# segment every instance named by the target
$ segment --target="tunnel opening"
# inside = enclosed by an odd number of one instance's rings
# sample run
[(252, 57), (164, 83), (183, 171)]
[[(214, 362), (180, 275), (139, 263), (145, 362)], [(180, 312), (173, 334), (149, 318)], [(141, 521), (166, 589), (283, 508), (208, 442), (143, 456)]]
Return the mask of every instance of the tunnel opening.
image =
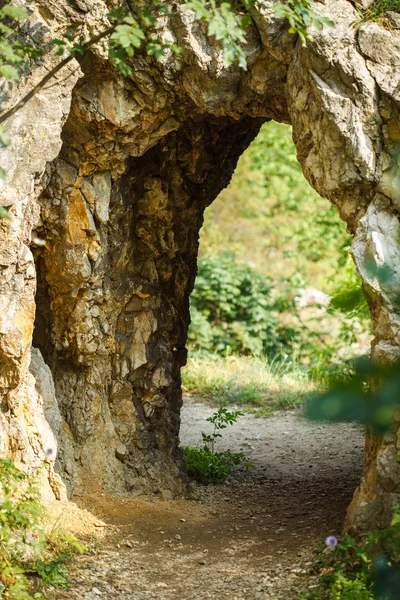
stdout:
[[(65, 426), (57, 465), (70, 490), (91, 486), (93, 471), (103, 486), (125, 493), (176, 494), (185, 489), (185, 467), (178, 444), (181, 405), (180, 368), (186, 363), (186, 339), (189, 322), (189, 294), (194, 285), (198, 254), (198, 235), (205, 209), (228, 183), (241, 155), (232, 190), (228, 188), (205, 213), (206, 226), (211, 230), (208, 253), (200, 248), (199, 268), (213, 250), (217, 257), (213, 264), (226, 277), (235, 268), (234, 277), (245, 278), (239, 284), (242, 320), (208, 324), (225, 341), (212, 360), (214, 372), (219, 368), (228, 379), (221, 386), (221, 373), (217, 373), (219, 402), (246, 400), (249, 406), (264, 413), (273, 412), (275, 403), (285, 409), (298, 404), (296, 395), (303, 397), (312, 378), (303, 374), (315, 365), (308, 349), (300, 359), (304, 337), (319, 338), (318, 325), (324, 321), (325, 338), (331, 334), (326, 306), (328, 295), (318, 290), (314, 306), (299, 307), (299, 289), (304, 273), (299, 261), (300, 251), (291, 238), (299, 236), (303, 251), (317, 256), (307, 280), (319, 281), (314, 270), (320, 256), (332, 278), (335, 260), (323, 248), (328, 230), (331, 251), (348, 240), (333, 208), (309, 189), (300, 171), (291, 141), (289, 150), (287, 126), (248, 117), (238, 122), (229, 118), (194, 118), (137, 158), (129, 158), (122, 173), (104, 169), (105, 157), (96, 168), (80, 145), (81, 126), (72, 116), (65, 125), (64, 145), (49, 184), (41, 196), (43, 224), (36, 234), (47, 243), (34, 249), (37, 272), (36, 314), (33, 343), (52, 370), (57, 398)], [(302, 222), (300, 230), (285, 230), (280, 262), (271, 270), (274, 247), (270, 237), (278, 238), (292, 210)], [(318, 248), (310, 248), (310, 227), (317, 205), (320, 210)], [(192, 322), (188, 348), (206, 350), (193, 334), (202, 312), (192, 310)], [(263, 408), (257, 397), (268, 395), (266, 380), (274, 386), (280, 377), (287, 389), (275, 390)], [(259, 363), (269, 350), (278, 377)], [(256, 154), (274, 140), (284, 140), (282, 147), (269, 148), (270, 158)], [(271, 178), (275, 196), (269, 204), (266, 198), (270, 192), (260, 191)], [(227, 243), (231, 255), (220, 261), (226, 250), (218, 246), (221, 236)], [(288, 191), (285, 201), (280, 198), (278, 189), (283, 181)], [(225, 231), (215, 231), (228, 216), (233, 219)], [(184, 394), (193, 359), (189, 353), (189, 366), (184, 373)], [(206, 363), (200, 360), (197, 367), (209, 381)], [(232, 282), (226, 284), (232, 287), (230, 311), (236, 300)], [(261, 132), (249, 150), (242, 154), (262, 126)], [(85, 82), (77, 85), (77, 103), (81, 88), (87, 93)], [(255, 321), (245, 330), (249, 310)], [(298, 363), (297, 373), (290, 367), (294, 354)], [(274, 154), (279, 176), (272, 176)], [(255, 382), (257, 368), (264, 380)], [(247, 177), (246, 183), (235, 183), (238, 177)], [(260, 177), (262, 163), (269, 168)], [(266, 221), (270, 223), (267, 239), (265, 235)], [(239, 382), (246, 370), (246, 384)], [(291, 264), (287, 271), (283, 268), (285, 261)], [(355, 321), (347, 322), (347, 331)]]
[[(91, 93), (93, 104), (101, 94), (98, 87), (114, 84), (115, 72), (104, 73), (94, 58), (94, 64), (82, 64), (91, 76), (79, 81), (75, 89), (71, 111), (63, 130), (63, 144), (49, 183), (40, 198), (41, 223), (36, 235), (44, 242), (35, 251), (37, 275), (36, 310), (33, 345), (39, 349), (52, 372), (56, 397), (63, 420), (63, 434), (60, 440), (58, 467), (72, 493), (84, 486), (98, 485), (124, 493), (154, 493), (164, 495), (182, 493), (186, 485), (182, 455), (178, 447), (179, 417), (181, 403), (180, 368), (186, 359), (185, 342), (189, 318), (188, 297), (195, 276), (199, 229), (205, 207), (228, 182), (237, 160), (266, 119), (246, 117), (240, 120), (192, 115), (176, 132), (160, 135), (157, 143), (148, 142), (146, 132), (142, 132), (149, 149), (135, 157), (131, 144), (118, 155), (121, 133), (118, 127), (107, 129), (93, 107), (90, 113), (86, 109)], [(96, 149), (88, 139), (98, 140)]]
[[(198, 275), (191, 298), (191, 323), (188, 336), (188, 363), (183, 369), (183, 419), (181, 437), (192, 478), (207, 483), (200, 452), (194, 457), (193, 452), (209, 445), (213, 430), (209, 421), (219, 410), (244, 411), (246, 417), (239, 417), (231, 432), (219, 431), (222, 437), (216, 441), (215, 452), (243, 453), (256, 468), (253, 472), (233, 467), (231, 475), (222, 474), (221, 479), (241, 496), (247, 487), (256, 489), (270, 512), (288, 492), (289, 498), (284, 514), (294, 513), (293, 498), (307, 506), (303, 515), (310, 527), (324, 528), (329, 521), (342, 524), (350, 501), (361, 477), (364, 441), (362, 426), (311, 424), (301, 415), (301, 408), (310, 393), (324, 388), (332, 374), (351, 370), (351, 364), (358, 356), (369, 354), (371, 338), (370, 317), (366, 300), (349, 309), (340, 299), (358, 289), (362, 297), (361, 283), (349, 254), (351, 239), (335, 208), (309, 187), (297, 162), (290, 126), (272, 122), (263, 124), (257, 137), (241, 157), (230, 184), (205, 212), (205, 220), (200, 236)], [(333, 486), (337, 491), (335, 512), (325, 494)], [(251, 414), (270, 419), (261, 425)], [(216, 476), (210, 471), (210, 481)]]
[[(191, 297), (191, 324), (188, 337), (188, 347), (192, 355), (214, 355), (214, 359), (242, 357), (264, 358), (279, 367), (286, 364), (298, 366), (300, 371), (309, 369), (311, 376), (319, 369), (344, 370), (356, 357), (369, 354), (372, 334), (368, 305), (362, 290), (362, 283), (349, 253), (352, 239), (334, 206), (318, 195), (308, 184), (297, 161), (290, 126), (271, 122), (263, 125), (257, 137), (241, 157), (230, 184), (205, 211), (205, 219), (200, 235), (198, 279)], [(194, 372), (186, 375), (187, 383), (196, 387)]]

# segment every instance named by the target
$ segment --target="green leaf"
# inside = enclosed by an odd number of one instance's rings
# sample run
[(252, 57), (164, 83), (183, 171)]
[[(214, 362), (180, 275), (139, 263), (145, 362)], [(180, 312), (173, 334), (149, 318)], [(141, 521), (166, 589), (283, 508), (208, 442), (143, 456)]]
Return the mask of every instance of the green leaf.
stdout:
[(108, 13), (107, 12), (107, 17), (111, 20), (121, 20), (123, 17), (123, 13), (121, 9), (116, 9), (112, 11)]
[(2, 147), (6, 147), (9, 146), (11, 143), (11, 139), (4, 128), (0, 126), (0, 145), (4, 146)]
[(399, 513), (395, 513), (391, 522), (391, 526), (394, 527), (400, 526), (400, 515)]
[(323, 25), (319, 19), (313, 19), (312, 22), (312, 24), (318, 32), (322, 31), (323, 27)]
[(4, 33), (6, 35), (11, 35), (13, 32), (13, 30), (9, 27), (4, 24), (5, 23), (0, 22), (0, 32)]
[(327, 17), (325, 17), (319, 16), (318, 18), (320, 22), (327, 26), (328, 27), (332, 28), (336, 27), (336, 22), (331, 19)]
[(150, 43), (146, 45), (147, 52), (149, 56), (155, 56), (156, 59), (159, 60), (164, 56), (165, 50), (161, 44), (157, 43)]
[(124, 23), (128, 24), (129, 25), (137, 25), (137, 21), (131, 16), (130, 17), (129, 15), (124, 18)]
[(5, 64), (0, 66), (0, 73), (5, 79), (10, 80), (18, 80), (19, 78), (19, 73), (17, 69), (13, 66), (11, 65)]
[(123, 76), (128, 76), (132, 74), (132, 69), (128, 64), (123, 61), (119, 61), (116, 66), (118, 66), (117, 67)]
[[(4, 219), (11, 220), (11, 218), (8, 212), (5, 208), (0, 206), (0, 219)], [(0, 178), (3, 178), (1, 179), (5, 178), (5, 174), (4, 170), (0, 167)], [(4, 178), (2, 175), (2, 173), (4, 173)]]
[(15, 6), (10, 4), (6, 4), (6, 5), (2, 7), (1, 11), (0, 11), (2, 16), (10, 17), (10, 18), (19, 20), (28, 18), (28, 13), (24, 8)]
[(10, 45), (8, 42), (0, 42), (0, 55), (4, 58), (4, 62), (9, 63), (17, 64), (22, 62), (23, 52), (22, 48), (16, 42), (14, 45)]
[(172, 44), (171, 47), (172, 52), (176, 55), (178, 56), (182, 55), (183, 51), (183, 49), (177, 45), (176, 44)]
[(84, 47), (80, 44), (77, 43), (73, 45), (73, 48), (69, 49), (69, 51), (70, 55), (75, 56), (78, 54), (80, 55), (84, 55), (85, 50)]

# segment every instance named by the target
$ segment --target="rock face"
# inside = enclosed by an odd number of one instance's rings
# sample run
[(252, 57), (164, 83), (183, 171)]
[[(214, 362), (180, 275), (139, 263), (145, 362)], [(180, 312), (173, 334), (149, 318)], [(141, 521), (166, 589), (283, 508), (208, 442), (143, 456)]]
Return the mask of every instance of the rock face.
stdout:
[[(183, 47), (183, 56), (168, 55), (159, 63), (138, 53), (132, 63), (133, 76), (124, 78), (109, 65), (101, 48), (89, 53), (9, 120), (8, 127), (14, 142), (12, 149), (0, 150), (0, 158), (9, 175), (0, 202), (11, 209), (12, 222), (0, 221), (0, 360), (1, 426), (0, 451), (32, 468), (46, 458), (48, 491), (58, 497), (81, 486), (106, 486), (121, 492), (175, 494), (184, 490), (183, 462), (179, 449), (180, 367), (185, 364), (190, 293), (195, 279), (199, 232), (205, 208), (229, 182), (237, 161), (264, 122), (272, 119), (291, 123), (299, 160), (310, 185), (335, 204), (354, 236), (353, 255), (368, 292), (375, 331), (374, 353), (384, 361), (398, 355), (400, 316), (396, 296), (399, 289), (400, 127), (400, 27), (398, 15), (390, 15), (390, 29), (368, 22), (355, 29), (352, 25), (358, 14), (348, 0), (328, 0), (317, 7), (336, 21), (336, 28), (322, 30), (305, 49), (269, 11), (254, 16), (246, 47), (248, 71), (223, 67), (220, 47), (186, 11), (160, 22), (163, 34)], [(348, 525), (358, 527), (387, 521), (392, 500), (400, 489), (399, 438), (395, 434), (382, 441), (368, 437), (364, 478), (349, 510)], [(105, 2), (84, 0), (74, 3), (36, 0), (30, 3), (32, 30), (49, 39), (62, 26), (103, 28), (107, 25)], [(3, 97), (9, 105), (29, 89), (57, 59), (49, 57)], [(388, 264), (393, 275), (383, 283), (373, 276), (370, 264)]]

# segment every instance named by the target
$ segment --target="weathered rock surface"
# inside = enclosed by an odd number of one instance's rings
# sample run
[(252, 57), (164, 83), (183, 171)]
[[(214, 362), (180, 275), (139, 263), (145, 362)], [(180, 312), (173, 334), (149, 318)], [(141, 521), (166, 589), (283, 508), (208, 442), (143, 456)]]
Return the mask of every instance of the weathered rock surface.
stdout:
[[(315, 32), (315, 39), (305, 49), (269, 11), (254, 16), (247, 43), (248, 71), (222, 67), (221, 50), (186, 11), (160, 23), (165, 35), (183, 46), (183, 56), (167, 55), (160, 64), (139, 54), (133, 61), (133, 75), (125, 79), (108, 64), (101, 49), (90, 52), (8, 121), (15, 146), (0, 153), (9, 177), (0, 199), (14, 217), (11, 223), (0, 222), (0, 374), (2, 435), (0, 450), (31, 466), (44, 457), (47, 445), (57, 438), (58, 454), (55, 466), (69, 490), (88, 480), (118, 491), (176, 493), (183, 489), (182, 463), (178, 442), (181, 399), (179, 370), (186, 358), (185, 342), (189, 318), (188, 301), (195, 277), (198, 235), (204, 209), (229, 181), (238, 158), (267, 119), (291, 122), (300, 163), (311, 185), (336, 205), (354, 236), (353, 255), (369, 294), (375, 330), (374, 353), (385, 361), (399, 353), (399, 282), (400, 120), (399, 116), (400, 34), (395, 17), (389, 30), (370, 22), (353, 28), (357, 14), (351, 1), (337, 0), (317, 5), (336, 22), (336, 28)], [(357, 526), (388, 519), (390, 503), (400, 488), (399, 437), (368, 441), (364, 479), (349, 511), (349, 524)], [(101, 0), (72, 2), (30, 1), (32, 28), (46, 38), (68, 23), (77, 30), (89, 24), (100, 30), (106, 23), (107, 6)], [(37, 65), (5, 104), (27, 91), (55, 59), (49, 58), (49, 64)], [(383, 283), (372, 275), (371, 263), (379, 266), (385, 262), (394, 275)], [(54, 481), (52, 459), (49, 463), (49, 482)], [(29, 373), (32, 344), (35, 349)], [(36, 237), (47, 243), (38, 246)]]

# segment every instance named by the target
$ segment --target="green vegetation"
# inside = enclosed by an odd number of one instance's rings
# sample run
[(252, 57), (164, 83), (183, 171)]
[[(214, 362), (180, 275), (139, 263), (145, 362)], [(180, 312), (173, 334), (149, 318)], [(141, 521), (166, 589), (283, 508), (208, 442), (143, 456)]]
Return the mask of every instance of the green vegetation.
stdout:
[(216, 441), (222, 437), (221, 431), (229, 425), (233, 425), (243, 413), (239, 411), (229, 411), (222, 407), (206, 420), (214, 425), (212, 434), (202, 433), (202, 438), (203, 446), (199, 448), (184, 447), (184, 452), (187, 464), (187, 470), (190, 476), (203, 484), (215, 483), (223, 483), (235, 467), (240, 466), (247, 468), (251, 466), (243, 453), (233, 453), (229, 450), (216, 452), (215, 449)]
[(400, 382), (399, 362), (389, 365), (382, 365), (370, 359), (363, 358), (356, 361), (354, 368), (350, 375), (346, 377), (341, 373), (330, 381), (329, 390), (316, 393), (308, 402), (306, 414), (310, 420), (324, 420), (328, 419), (333, 422), (357, 421), (373, 429), (376, 434), (381, 435), (392, 428), (400, 402), (399, 394)]
[(47, 585), (58, 588), (68, 586), (69, 578), (65, 563), (75, 553), (84, 552), (84, 547), (73, 537), (55, 529), (48, 534), (44, 534), (43, 525), (44, 511), (40, 504), (38, 492), (34, 480), (17, 468), (10, 459), (0, 461), (0, 597), (10, 600), (29, 600), (45, 598), (44, 589)]
[(298, 34), (304, 46), (312, 37), (308, 29), (311, 25), (319, 31), (323, 30), (323, 26), (334, 27), (335, 23), (330, 19), (319, 15), (313, 10), (313, 0), (289, 0), (285, 2), (276, 2), (276, 6), (275, 11), (278, 16), (284, 17), (288, 20), (290, 27), (288, 32)]
[[(220, 405), (236, 404), (257, 409), (260, 413), (269, 414), (277, 409), (299, 406), (308, 392), (325, 388), (335, 372), (349, 372), (349, 363), (368, 343), (369, 313), (360, 282), (349, 254), (350, 238), (334, 207), (314, 191), (304, 178), (296, 158), (290, 126), (268, 122), (241, 158), (230, 185), (206, 212), (201, 238), (197, 280), (191, 298), (191, 326), (189, 330), (189, 362), (183, 373), (183, 385), (187, 391), (200, 393)], [(329, 306), (304, 306), (296, 298), (311, 286), (333, 296)]]
[(214, 351), (222, 355), (239, 354), (251, 354), (256, 356), (266, 354), (274, 356), (280, 353), (292, 351), (299, 333), (292, 324), (279, 324), (278, 313), (285, 309), (289, 308), (295, 311), (294, 297), (286, 290), (273, 290), (273, 281), (246, 263), (236, 260), (231, 253), (215, 255), (205, 255), (199, 261), (196, 285), (191, 297), (191, 311), (192, 325), (189, 335), (189, 340), (197, 350)]
[(184, 450), (187, 466), (187, 472), (192, 478), (205, 485), (223, 483), (230, 474), (235, 466), (246, 465), (247, 463), (245, 456), (241, 453), (231, 453), (230, 451), (212, 452), (207, 448), (197, 448), (185, 447)]
[(19, 40), (9, 41), (14, 31), (12, 27), (14, 21), (25, 19), (28, 17), (27, 11), (23, 8), (12, 5), (6, 2), (0, 9), (0, 75), (8, 80), (19, 80), (19, 72), (18, 67), (22, 65), (28, 53), (29, 55), (33, 49), (31, 46), (22, 45)]
[(400, 0), (375, 0), (369, 8), (363, 9), (359, 7), (358, 9), (360, 13), (361, 17), (357, 24), (358, 25), (364, 22), (371, 21), (376, 21), (380, 23), (385, 24), (385, 18), (387, 12), (391, 11), (399, 13), (400, 11)]
[(394, 507), (394, 513), (391, 528), (377, 531), (370, 532), (363, 538), (356, 540), (348, 535), (334, 547), (319, 551), (317, 560), (311, 571), (315, 574), (321, 575), (319, 589), (311, 594), (301, 595), (298, 600), (397, 600), (399, 596), (400, 584), (400, 505)]
[(197, 393), (209, 401), (222, 406), (239, 405), (255, 411), (257, 415), (266, 416), (278, 410), (290, 409), (301, 405), (307, 394), (316, 389), (316, 382), (321, 383), (321, 377), (317, 368), (312, 370), (292, 360), (287, 362), (277, 359), (271, 362), (262, 357), (244, 356), (235, 356), (223, 357), (216, 354), (195, 354), (189, 358), (187, 369), (182, 370), (184, 391), (189, 390), (193, 393)]
[(230, 185), (206, 211), (204, 225), (201, 233), (200, 250), (201, 256), (222, 254), (228, 247), (230, 252), (265, 275), (279, 281), (280, 277), (288, 278), (295, 287), (310, 285), (330, 294), (335, 290), (338, 275), (347, 261), (351, 238), (346, 232), (346, 226), (339, 218), (336, 208), (312, 189), (304, 177), (296, 157), (296, 150), (291, 137), (291, 126), (270, 122), (263, 125), (258, 135), (240, 159)]
[[(208, 29), (208, 35), (213, 36), (220, 42), (222, 46), (225, 66), (228, 67), (236, 61), (244, 70), (246, 66), (246, 56), (242, 46), (246, 41), (245, 31), (251, 20), (249, 13), (261, 7), (266, 8), (260, 0), (245, 0), (241, 2), (233, 1), (218, 2), (214, 0), (189, 0), (184, 6), (194, 11), (197, 19), (206, 22)], [(285, 2), (275, 1), (272, 8), (276, 15), (287, 19), (289, 26), (289, 32), (299, 36), (303, 45), (312, 39), (309, 29), (310, 25), (321, 31), (324, 25), (333, 27), (334, 23), (331, 19), (321, 16), (314, 11), (314, 0), (290, 0)]]

